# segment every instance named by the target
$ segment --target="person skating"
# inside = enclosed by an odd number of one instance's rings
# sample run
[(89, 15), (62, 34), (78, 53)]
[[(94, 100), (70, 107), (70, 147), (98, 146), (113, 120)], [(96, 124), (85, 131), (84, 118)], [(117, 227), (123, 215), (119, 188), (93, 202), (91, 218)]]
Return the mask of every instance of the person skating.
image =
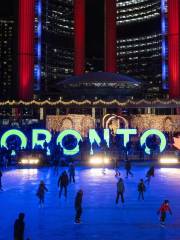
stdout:
[(2, 184), (2, 177), (3, 175), (1, 169), (0, 172), (0, 190), (3, 191)]
[(18, 219), (15, 220), (14, 227), (14, 240), (24, 240), (24, 233), (25, 225), (24, 220), (25, 214), (23, 213), (19, 213)]
[(143, 179), (140, 179), (140, 181), (138, 185), (138, 193), (139, 191), (138, 200), (140, 200), (142, 198), (144, 201), (144, 193), (146, 190), (146, 189)]
[(75, 219), (75, 223), (81, 223), (82, 208), (82, 204), (83, 192), (84, 191), (80, 190), (77, 192), (77, 194), (75, 198), (75, 208), (76, 212)]
[(59, 163), (58, 159), (55, 159), (54, 162), (54, 174), (57, 176), (59, 172)]
[(120, 195), (121, 197), (121, 202), (124, 203), (124, 194), (125, 190), (124, 183), (122, 178), (120, 178), (117, 184), (117, 193), (116, 200), (116, 204), (118, 204), (119, 198)]
[(44, 207), (44, 204), (45, 192), (49, 191), (48, 190), (45, 185), (44, 181), (41, 181), (38, 188), (37, 193), (38, 194), (36, 194), (39, 199), (39, 207)]
[(69, 180), (71, 184), (72, 180), (74, 184), (75, 182), (75, 167), (73, 163), (70, 163), (68, 173), (69, 171)]
[(59, 193), (59, 197), (61, 197), (61, 195), (64, 188), (64, 195), (66, 199), (67, 197), (67, 187), (69, 183), (68, 175), (67, 174), (65, 170), (60, 176), (58, 180), (58, 186), (60, 189)]
[(126, 174), (126, 178), (128, 178), (128, 175), (131, 175), (133, 178), (133, 173), (131, 171), (131, 166), (132, 168), (131, 163), (128, 159), (125, 163)]
[(119, 170), (118, 159), (116, 157), (115, 162), (115, 177), (120, 177), (121, 174)]
[(161, 206), (157, 213), (158, 215), (161, 214), (160, 217), (160, 222), (163, 227), (165, 224), (166, 217), (166, 213), (169, 212), (172, 216), (172, 212), (171, 209), (169, 205), (169, 201), (167, 200), (165, 200)]
[(145, 183), (147, 183), (149, 186), (151, 178), (152, 177), (154, 177), (154, 166), (153, 166), (151, 167), (150, 167), (146, 174), (146, 178)]

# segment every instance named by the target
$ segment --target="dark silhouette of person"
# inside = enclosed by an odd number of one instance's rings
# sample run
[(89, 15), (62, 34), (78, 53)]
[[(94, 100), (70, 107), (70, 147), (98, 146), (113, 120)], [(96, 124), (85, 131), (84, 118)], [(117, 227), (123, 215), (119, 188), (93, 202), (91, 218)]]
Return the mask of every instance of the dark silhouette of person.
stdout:
[(61, 195), (64, 188), (64, 195), (66, 199), (67, 197), (67, 187), (69, 183), (68, 175), (67, 174), (65, 170), (60, 176), (58, 180), (58, 186), (60, 189), (59, 193), (59, 197), (61, 197)]
[(70, 163), (69, 168), (68, 172), (69, 170), (69, 180), (71, 184), (72, 180), (74, 184), (75, 182), (75, 167), (73, 163)]
[(172, 212), (171, 209), (169, 205), (169, 200), (165, 200), (161, 206), (157, 213), (158, 215), (161, 214), (160, 218), (160, 222), (163, 227), (165, 224), (166, 216), (166, 212), (169, 212), (172, 216)]
[(146, 178), (145, 183), (150, 184), (151, 177), (154, 177), (154, 166), (153, 166), (151, 167), (150, 167), (146, 174)]
[(14, 227), (14, 240), (24, 240), (24, 233), (25, 225), (24, 220), (25, 214), (23, 213), (19, 213), (18, 219), (15, 220)]
[(76, 212), (75, 219), (75, 223), (80, 223), (81, 221), (82, 209), (82, 205), (83, 191), (81, 190), (80, 189), (77, 193), (76, 197), (75, 198), (75, 208)]
[(36, 194), (39, 199), (39, 207), (43, 207), (44, 206), (44, 202), (45, 192), (49, 191), (48, 190), (45, 185), (44, 181), (41, 181), (38, 188), (37, 193), (38, 194)]
[(122, 178), (120, 178), (117, 184), (117, 193), (116, 200), (116, 204), (118, 204), (119, 200), (119, 196), (121, 196), (121, 202), (124, 203), (124, 194), (125, 190), (124, 183)]
[(140, 200), (142, 198), (144, 201), (144, 193), (146, 190), (146, 189), (143, 179), (140, 179), (140, 181), (138, 185), (138, 193), (139, 191), (138, 200)]
[(125, 163), (126, 177), (127, 179), (129, 174), (130, 175), (133, 177), (133, 173), (131, 171), (131, 166), (132, 168), (131, 163), (130, 161), (126, 161)]
[(2, 184), (2, 177), (3, 175), (1, 169), (0, 172), (0, 190), (3, 191)]

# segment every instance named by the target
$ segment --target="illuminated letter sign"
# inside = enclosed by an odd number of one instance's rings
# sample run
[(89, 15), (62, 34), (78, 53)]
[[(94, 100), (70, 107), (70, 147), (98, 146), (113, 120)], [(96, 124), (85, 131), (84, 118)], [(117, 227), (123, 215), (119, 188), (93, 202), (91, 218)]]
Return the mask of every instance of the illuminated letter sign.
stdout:
[[(42, 148), (43, 150), (44, 148), (44, 144), (46, 140), (47, 144), (51, 142), (51, 138), (52, 138), (51, 134), (48, 130), (42, 129), (33, 129), (32, 134), (32, 149), (33, 147), (33, 150), (36, 145), (40, 145)], [(39, 135), (43, 135), (46, 137), (42, 140), (39, 140)], [(47, 149), (50, 154), (50, 152), (49, 147), (48, 149)]]
[(116, 135), (117, 134), (119, 134), (124, 136), (124, 146), (125, 148), (130, 139), (130, 135), (136, 135), (137, 133), (137, 129), (117, 129)]
[(99, 146), (100, 146), (101, 140), (101, 139), (95, 129), (90, 129), (89, 132), (89, 140), (91, 145), (91, 149), (90, 154), (93, 155), (93, 144), (95, 141), (98, 145)]
[(154, 129), (150, 129), (150, 130), (145, 131), (141, 137), (140, 142), (142, 147), (145, 143), (146, 146), (145, 151), (147, 154), (150, 154), (150, 149), (146, 144), (146, 139), (151, 135), (157, 135), (160, 139), (161, 143), (160, 141), (160, 152), (163, 152), (166, 147), (167, 142), (166, 139), (165, 135), (159, 130)]
[[(71, 156), (76, 154), (79, 153), (79, 142), (82, 141), (82, 137), (81, 137), (80, 133), (72, 129), (68, 129), (70, 130), (65, 130), (60, 133), (57, 138), (56, 142), (57, 146), (60, 142), (60, 146), (63, 148), (63, 152), (66, 156), (67, 155)], [(67, 135), (71, 135), (75, 137), (77, 141), (77, 142), (76, 146), (72, 149), (68, 150), (68, 149), (64, 147), (63, 142), (64, 137), (69, 136)]]
[[(80, 152), (79, 151), (79, 142), (83, 140), (80, 134), (80, 133), (75, 130), (71, 129), (67, 129), (67, 130), (62, 131), (58, 136), (56, 140), (56, 144), (61, 146), (63, 150), (64, 155), (68, 155), (71, 156), (75, 155)], [(164, 134), (159, 130), (153, 129), (151, 129), (146, 131), (141, 135), (140, 142), (141, 146), (145, 145), (145, 152), (146, 154), (150, 154), (151, 150), (147, 145), (146, 143), (147, 139), (150, 135), (155, 135), (159, 137), (160, 139), (160, 144), (159, 146), (160, 152), (164, 152), (163, 151), (166, 147), (167, 142)], [(33, 129), (32, 132), (32, 149), (34, 149), (36, 145), (40, 145), (43, 149), (45, 148), (44, 143), (50, 144), (52, 137), (51, 133), (47, 130), (43, 129)], [(25, 135), (22, 131), (14, 129), (13, 129), (6, 131), (2, 136), (0, 142), (1, 147), (4, 147), (8, 149), (7, 143), (7, 139), (11, 136), (15, 135), (16, 137), (20, 138), (21, 142), (21, 149), (27, 147), (27, 139)], [(126, 148), (127, 143), (129, 142), (131, 134), (132, 135), (136, 135), (137, 133), (137, 129), (117, 129), (117, 135), (123, 135), (123, 144)], [(91, 145), (91, 149), (90, 154), (93, 154), (93, 144), (96, 143), (100, 148), (101, 142), (102, 140), (98, 134), (95, 129), (90, 129), (89, 132), (89, 140)], [(65, 145), (63, 141), (66, 136), (69, 136), (67, 135), (71, 135), (77, 140), (72, 142), (74, 144), (71, 149), (67, 149), (69, 148)], [(108, 149), (110, 146), (110, 130), (108, 129), (104, 129), (103, 135), (104, 141), (106, 142)], [(175, 143), (173, 144), (178, 148), (180, 148), (180, 140), (175, 138), (174, 139)], [(47, 149), (47, 154), (51, 154), (48, 146)], [(40, 135), (44, 135), (42, 139), (41, 140)]]
[(110, 145), (110, 130), (108, 129), (104, 129), (104, 140), (105, 140), (108, 147), (109, 149)]
[(23, 132), (19, 131), (21, 130), (12, 129), (7, 131), (2, 135), (1, 140), (1, 147), (9, 148), (7, 146), (7, 140), (9, 137), (14, 135), (20, 138), (21, 142), (21, 149), (24, 148), (28, 147), (27, 146), (27, 139)]

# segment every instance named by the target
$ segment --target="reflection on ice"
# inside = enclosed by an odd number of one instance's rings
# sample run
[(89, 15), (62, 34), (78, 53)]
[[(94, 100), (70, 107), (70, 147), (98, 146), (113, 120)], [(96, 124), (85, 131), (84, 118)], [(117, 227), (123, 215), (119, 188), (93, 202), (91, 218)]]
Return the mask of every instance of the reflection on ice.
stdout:
[(180, 177), (180, 169), (178, 168), (160, 168), (159, 172), (160, 171), (162, 173), (166, 173), (166, 174), (174, 176), (177, 175)]

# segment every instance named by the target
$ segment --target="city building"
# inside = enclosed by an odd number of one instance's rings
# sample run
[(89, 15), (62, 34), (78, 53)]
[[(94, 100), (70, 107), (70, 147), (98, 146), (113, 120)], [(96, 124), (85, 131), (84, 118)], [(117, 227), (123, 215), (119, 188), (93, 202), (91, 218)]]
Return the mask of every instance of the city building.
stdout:
[(5, 19), (6, 18), (1, 19), (0, 17), (0, 88), (1, 90), (0, 99), (3, 100), (13, 99), (15, 97), (14, 86), (15, 86), (14, 77), (14, 30), (15, 24), (13, 20)]
[[(160, 0), (100, 0), (97, 6), (97, 1), (83, 0), (69, 0), (65, 1), (61, 0), (31, 0), (27, 1), (19, 0), (19, 47), (18, 51), (19, 61), (19, 73), (18, 77), (19, 81), (19, 98), (25, 100), (32, 99), (34, 93), (34, 97), (47, 98), (52, 97), (56, 98), (61, 96), (61, 92), (57, 86), (64, 79), (72, 75), (81, 75), (88, 72), (96, 72), (100, 71), (123, 74), (138, 80), (143, 86), (144, 90), (138, 98), (150, 98), (163, 97), (180, 98), (180, 59), (179, 55), (180, 47), (180, 0)], [(101, 9), (98, 16), (92, 7)], [(92, 47), (97, 44), (96, 48)], [(99, 35), (95, 34), (99, 31)], [(24, 40), (27, 44), (23, 44)]]
[(73, 4), (72, 0), (62, 1), (64, 0), (52, 0), (48, 1), (44, 0), (36, 0), (35, 31), (35, 56), (34, 87), (35, 93), (39, 94), (40, 92), (44, 92), (45, 94), (50, 95), (56, 92), (56, 84), (60, 81), (68, 76), (73, 74), (73, 61), (74, 55), (73, 45), (74, 41), (73, 36), (74, 36), (73, 9)]
[(117, 50), (118, 72), (130, 75), (139, 79), (143, 82), (146, 96), (153, 97), (162, 96), (163, 92), (168, 89), (168, 70), (167, 65), (168, 60), (167, 49), (167, 1), (155, 0), (150, 1), (144, 0), (138, 0), (134, 1), (130, 0), (123, 1), (117, 0)]

